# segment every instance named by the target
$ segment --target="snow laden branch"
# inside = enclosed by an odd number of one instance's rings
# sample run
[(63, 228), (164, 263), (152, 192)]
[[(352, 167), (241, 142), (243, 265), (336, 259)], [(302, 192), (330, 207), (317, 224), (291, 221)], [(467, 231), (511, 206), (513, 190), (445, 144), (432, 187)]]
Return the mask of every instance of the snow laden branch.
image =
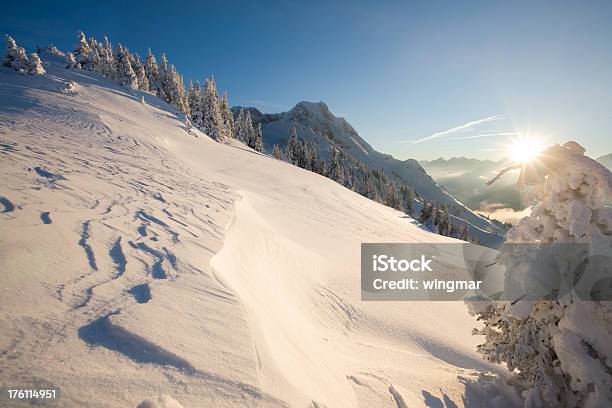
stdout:
[[(503, 169), (500, 175), (513, 168), (521, 168), (518, 185), (532, 187), (526, 198), (534, 205), (530, 216), (524, 218), (507, 233), (507, 241), (500, 250), (499, 261), (506, 266), (504, 295), (501, 301), (468, 301), (470, 312), (484, 322), (484, 328), (473, 332), (485, 336), (485, 342), (479, 346), (479, 351), (486, 360), (505, 364), (522, 387), (525, 407), (582, 407), (591, 408), (612, 406), (612, 304), (607, 297), (585, 301), (571, 288), (561, 296), (531, 300), (511, 299), (508, 294), (513, 282), (520, 281), (528, 289), (548, 280), (549, 276), (538, 276), (540, 269), (533, 268), (534, 253), (544, 251), (557, 244), (587, 245), (589, 257), (602, 256), (609, 261), (604, 268), (608, 268), (612, 244), (612, 208), (608, 207), (612, 183), (612, 174), (606, 168), (584, 154), (585, 150), (574, 141), (561, 145), (555, 145), (544, 151), (532, 162)], [(531, 244), (532, 251), (527, 251), (519, 244)]]

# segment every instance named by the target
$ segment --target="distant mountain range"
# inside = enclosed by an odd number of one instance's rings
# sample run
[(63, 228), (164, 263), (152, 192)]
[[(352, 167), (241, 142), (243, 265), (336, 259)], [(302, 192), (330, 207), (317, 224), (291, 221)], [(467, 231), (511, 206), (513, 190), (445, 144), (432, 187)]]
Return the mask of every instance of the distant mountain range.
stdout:
[[(440, 158), (429, 161), (420, 161), (421, 166), (446, 190), (472, 210), (489, 213), (493, 210), (503, 208), (516, 211), (524, 210), (526, 206), (521, 199), (521, 195), (516, 186), (517, 172), (508, 173), (491, 186), (486, 186), (486, 181), (492, 178), (498, 170), (508, 165), (509, 159), (502, 159), (498, 161), (473, 159), (464, 157), (454, 157), (449, 159)], [(611, 170), (612, 168), (612, 154), (607, 154), (596, 159)]]
[(291, 111), (273, 114), (266, 114), (253, 107), (233, 107), (235, 114), (241, 109), (248, 110), (255, 124), (261, 124), (266, 151), (271, 151), (274, 144), (284, 145), (290, 137), (292, 127), (295, 127), (299, 138), (312, 143), (318, 151), (318, 155), (323, 157), (328, 156), (332, 146), (341, 149), (343, 153), (363, 163), (371, 169), (382, 169), (388, 177), (406, 184), (427, 200), (454, 210), (455, 214), (469, 227), (470, 233), (481, 241), (492, 245), (503, 241), (504, 227), (476, 214), (438, 184), (415, 159), (399, 160), (390, 155), (381, 153), (372, 148), (344, 118), (334, 116), (324, 102), (299, 102)]
[(491, 186), (486, 186), (486, 182), (495, 176), (498, 170), (506, 166), (510, 160), (504, 159), (497, 161), (472, 159), (463, 157), (444, 159), (440, 158), (432, 161), (421, 161), (420, 163), (433, 178), (448, 191), (467, 206), (473, 210), (489, 211), (491, 206), (499, 208), (509, 208), (513, 210), (523, 210), (525, 206), (521, 199), (520, 193), (516, 187), (517, 173), (511, 171)]

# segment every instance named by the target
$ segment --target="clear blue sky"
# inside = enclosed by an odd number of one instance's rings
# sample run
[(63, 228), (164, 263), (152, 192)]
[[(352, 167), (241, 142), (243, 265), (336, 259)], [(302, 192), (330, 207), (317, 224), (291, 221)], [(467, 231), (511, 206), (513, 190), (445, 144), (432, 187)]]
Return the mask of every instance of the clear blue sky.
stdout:
[[(229, 1), (209, 2), (151, 1), (141, 4), (125, 1), (5, 2), (0, 19), (0, 30), (12, 34), (19, 44), (29, 49), (51, 42), (63, 49), (73, 48), (78, 28), (100, 39), (106, 34), (114, 44), (120, 42), (142, 55), (149, 45), (157, 55), (164, 51), (186, 79), (202, 79), (213, 73), (220, 89), (227, 90), (233, 105), (253, 105), (268, 113), (287, 110), (300, 100), (325, 101), (334, 113), (344, 117), (376, 148), (400, 158), (430, 159), (441, 156), (500, 157), (511, 132), (529, 132), (555, 143), (573, 139), (583, 144), (593, 157), (612, 152), (612, 2), (519, 1), (445, 2), (402, 2)], [(438, 135), (416, 144), (412, 141)]]

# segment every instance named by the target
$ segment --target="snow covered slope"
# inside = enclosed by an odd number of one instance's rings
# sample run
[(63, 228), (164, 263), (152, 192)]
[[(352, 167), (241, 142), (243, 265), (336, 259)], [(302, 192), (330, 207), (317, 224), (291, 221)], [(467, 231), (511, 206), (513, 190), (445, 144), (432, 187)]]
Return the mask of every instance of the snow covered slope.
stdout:
[[(263, 114), (255, 108), (245, 108), (250, 111), (254, 123), (261, 123), (266, 147), (269, 152), (274, 144), (281, 145), (288, 140), (292, 128), (295, 127), (300, 138), (311, 141), (319, 150), (321, 155), (329, 155), (331, 141), (345, 153), (362, 162), (372, 169), (383, 169), (386, 175), (409, 186), (429, 201), (455, 210), (460, 217), (454, 217), (455, 224), (466, 224), (472, 236), (489, 246), (496, 247), (503, 241), (504, 230), (499, 226), (476, 214), (438, 185), (415, 159), (401, 161), (387, 154), (380, 153), (370, 146), (344, 118), (334, 116), (325, 103), (300, 102), (288, 112), (273, 114)], [(235, 113), (241, 107), (233, 107)]]
[(487, 396), (465, 384), (480, 371), (495, 370), (476, 355), (471, 329), (475, 323), (460, 302), (359, 302), (359, 262), (360, 242), (440, 242), (450, 240), (424, 231), (402, 214), (362, 197), (325, 178), (255, 152), (238, 143), (218, 144), (202, 134), (187, 134), (174, 108), (147, 94), (127, 90), (87, 71), (68, 71), (53, 61), (43, 77), (24, 76), (0, 67), (0, 271), (2, 284), (0, 302), (0, 385), (55, 386), (61, 388), (61, 407), (362, 407), (407, 407), (478, 404)]

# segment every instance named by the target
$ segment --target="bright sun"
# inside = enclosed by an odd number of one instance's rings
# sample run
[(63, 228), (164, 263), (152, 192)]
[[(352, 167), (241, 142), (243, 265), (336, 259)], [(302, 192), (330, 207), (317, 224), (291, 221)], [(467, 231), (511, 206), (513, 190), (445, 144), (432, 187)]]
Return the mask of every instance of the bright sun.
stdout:
[(533, 159), (539, 152), (543, 150), (543, 144), (541, 140), (534, 138), (521, 138), (513, 141), (509, 148), (509, 153), (510, 157), (513, 161), (522, 162), (527, 162)]

